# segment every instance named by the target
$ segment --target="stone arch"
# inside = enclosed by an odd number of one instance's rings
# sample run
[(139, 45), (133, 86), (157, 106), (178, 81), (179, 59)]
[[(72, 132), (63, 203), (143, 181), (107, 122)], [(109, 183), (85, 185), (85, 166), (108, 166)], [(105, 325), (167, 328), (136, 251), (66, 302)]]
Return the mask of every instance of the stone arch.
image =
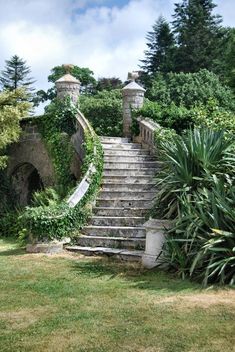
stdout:
[(31, 202), (33, 193), (36, 191), (43, 189), (44, 187), (43, 183), (37, 170), (33, 165), (28, 163), (24, 163), (17, 166), (15, 170), (13, 172), (11, 176), (12, 180), (12, 185), (16, 195), (17, 201), (17, 203), (21, 205), (21, 206), (25, 206)]
[[(16, 178), (18, 171), (18, 178), (21, 173), (21, 177), (25, 178), (25, 182), (30, 184), (30, 180), (27, 180), (27, 177), (35, 177), (35, 183), (37, 176), (44, 187), (54, 186), (55, 182), (55, 175), (53, 165), (47, 150), (41, 138), (38, 137), (37, 139), (28, 139), (26, 140), (22, 139), (17, 143), (13, 144), (9, 149), (8, 155), (9, 157), (7, 172), (8, 176), (11, 177), (15, 175)], [(26, 199), (26, 195), (25, 198), (23, 196), (22, 198)], [(25, 175), (25, 177), (22, 176)]]

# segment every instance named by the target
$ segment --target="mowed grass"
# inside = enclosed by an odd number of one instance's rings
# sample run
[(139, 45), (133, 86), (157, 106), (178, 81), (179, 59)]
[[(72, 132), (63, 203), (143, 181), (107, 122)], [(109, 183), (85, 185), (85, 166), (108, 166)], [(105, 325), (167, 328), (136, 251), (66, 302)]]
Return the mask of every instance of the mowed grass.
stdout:
[(115, 261), (64, 254), (60, 255), (28, 255), (12, 241), (0, 239), (0, 352), (42, 351), (117, 352), (186, 352), (235, 351), (235, 292), (231, 289), (218, 289), (202, 290), (200, 286), (156, 270), (144, 271), (138, 266), (123, 264)]

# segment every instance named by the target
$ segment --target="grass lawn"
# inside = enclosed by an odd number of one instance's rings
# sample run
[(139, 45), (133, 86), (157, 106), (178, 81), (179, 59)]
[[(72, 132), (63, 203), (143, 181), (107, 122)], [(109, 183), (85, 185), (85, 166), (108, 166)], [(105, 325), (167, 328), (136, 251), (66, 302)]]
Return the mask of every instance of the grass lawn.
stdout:
[(19, 352), (25, 351), (38, 352), (52, 351), (105, 352), (204, 352), (219, 351), (228, 352), (235, 351), (235, 291), (231, 289), (203, 290), (197, 285), (156, 270), (147, 272), (134, 265), (129, 265), (97, 258), (86, 258), (70, 254), (54, 255), (28, 255), (12, 241), (0, 239), (0, 351)]

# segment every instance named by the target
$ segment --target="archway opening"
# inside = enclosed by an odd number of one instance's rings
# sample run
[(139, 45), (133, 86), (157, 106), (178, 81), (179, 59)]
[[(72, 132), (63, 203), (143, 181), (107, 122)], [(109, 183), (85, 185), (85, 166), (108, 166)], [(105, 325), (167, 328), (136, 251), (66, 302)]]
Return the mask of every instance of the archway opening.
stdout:
[(39, 174), (37, 170), (32, 164), (28, 163), (25, 163), (20, 165), (16, 168), (12, 174), (12, 181), (13, 187), (16, 193), (17, 199), (17, 203), (21, 206), (25, 206), (30, 204), (32, 200), (33, 194), (36, 191), (43, 189), (43, 183)]

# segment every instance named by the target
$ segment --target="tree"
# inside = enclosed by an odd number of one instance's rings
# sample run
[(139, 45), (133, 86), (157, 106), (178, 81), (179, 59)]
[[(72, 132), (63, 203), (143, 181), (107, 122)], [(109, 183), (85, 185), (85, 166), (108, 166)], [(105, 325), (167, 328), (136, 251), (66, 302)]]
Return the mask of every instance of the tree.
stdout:
[(96, 88), (98, 92), (99, 91), (106, 90), (110, 91), (114, 89), (118, 89), (122, 88), (123, 84), (121, 80), (120, 79), (115, 77), (108, 78), (102, 77), (104, 78), (99, 78), (97, 84)]
[[(81, 83), (81, 92), (85, 94), (91, 94), (95, 92), (96, 88), (96, 81), (94, 77), (93, 78), (94, 73), (88, 68), (84, 68), (74, 65), (59, 65), (61, 66), (56, 66), (51, 69), (51, 73), (48, 77), (48, 82), (54, 83), (65, 74), (69, 73), (79, 80)], [(45, 101), (54, 99), (56, 96), (56, 90), (54, 86), (46, 91), (42, 90), (37, 91), (34, 100), (34, 105), (36, 106), (40, 104), (40, 102), (45, 102)]]
[(173, 25), (175, 35), (178, 48), (176, 54), (175, 71), (178, 72), (182, 71), (185, 72), (196, 72), (204, 68), (209, 70), (213, 70), (213, 66), (215, 61), (220, 55), (222, 48), (222, 38), (224, 33), (220, 25), (222, 20), (221, 16), (215, 15), (214, 16), (213, 11), (216, 6), (212, 0), (184, 0), (180, 3), (175, 5), (175, 9)]
[(6, 60), (5, 70), (1, 71), (0, 81), (3, 88), (3, 89), (7, 89), (11, 91), (16, 89), (20, 87), (24, 87), (29, 91), (33, 91), (32, 84), (36, 82), (30, 77), (30, 73), (31, 73), (30, 67), (27, 66), (25, 61), (17, 55), (13, 55), (10, 60)]
[[(88, 68), (84, 68), (74, 65), (75, 66), (70, 65), (72, 66), (69, 73), (79, 80), (81, 83), (81, 90), (86, 93), (89, 93), (93, 91), (96, 84), (96, 81), (94, 77), (93, 78), (94, 73)], [(57, 66), (53, 68), (52, 67), (51, 73), (48, 77), (48, 81), (53, 83), (67, 73), (68, 73), (66, 66), (67, 65), (60, 65), (62, 66)]]
[(0, 147), (0, 170), (6, 167), (7, 157), (5, 154), (5, 148), (11, 143), (16, 141), (19, 137), (21, 129), (20, 128), (20, 120), (28, 114), (31, 104), (25, 100), (29, 99), (28, 98), (25, 89), (18, 88), (13, 91), (9, 91), (5, 90), (0, 93)]
[(175, 47), (173, 34), (167, 21), (163, 17), (159, 17), (159, 18), (153, 26), (153, 31), (149, 32), (146, 37), (148, 50), (145, 51), (145, 59), (141, 60), (142, 64), (141, 69), (147, 74), (151, 76), (158, 72), (165, 73), (172, 71), (174, 67), (174, 53)]

